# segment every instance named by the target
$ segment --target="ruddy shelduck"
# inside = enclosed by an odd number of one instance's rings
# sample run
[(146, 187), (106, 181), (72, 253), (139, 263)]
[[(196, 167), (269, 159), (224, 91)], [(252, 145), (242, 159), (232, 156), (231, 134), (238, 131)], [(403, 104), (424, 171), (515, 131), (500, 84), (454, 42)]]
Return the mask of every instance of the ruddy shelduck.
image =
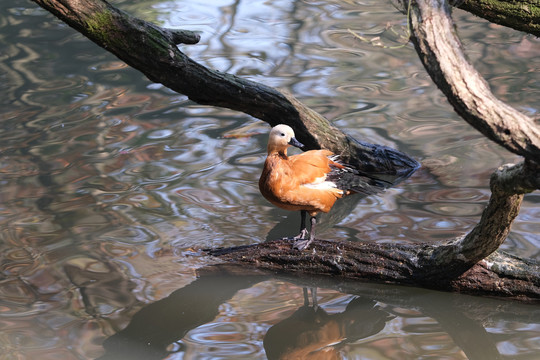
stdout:
[[(300, 250), (306, 249), (315, 237), (316, 215), (320, 212), (329, 212), (338, 198), (354, 193), (373, 194), (383, 190), (387, 184), (385, 181), (376, 179), (360, 172), (351, 166), (340, 161), (339, 156), (328, 150), (311, 150), (297, 155), (287, 156), (287, 150), (289, 146), (304, 147), (295, 137), (293, 129), (287, 125), (281, 124), (272, 128), (270, 132), (267, 150), (268, 154), (259, 182), (259, 188), (262, 194), (269, 202), (283, 209), (301, 211), (301, 230), (299, 235), (294, 237), (296, 242), (294, 247)], [(306, 216), (309, 212), (311, 219), (311, 228), (307, 239)]]

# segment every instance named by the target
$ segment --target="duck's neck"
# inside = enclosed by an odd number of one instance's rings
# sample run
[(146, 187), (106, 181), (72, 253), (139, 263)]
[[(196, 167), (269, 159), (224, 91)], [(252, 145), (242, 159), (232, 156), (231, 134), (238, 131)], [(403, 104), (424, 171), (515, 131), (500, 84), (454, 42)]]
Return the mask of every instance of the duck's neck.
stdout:
[(279, 148), (270, 144), (268, 146), (268, 156), (275, 155), (285, 159), (287, 159), (287, 148)]

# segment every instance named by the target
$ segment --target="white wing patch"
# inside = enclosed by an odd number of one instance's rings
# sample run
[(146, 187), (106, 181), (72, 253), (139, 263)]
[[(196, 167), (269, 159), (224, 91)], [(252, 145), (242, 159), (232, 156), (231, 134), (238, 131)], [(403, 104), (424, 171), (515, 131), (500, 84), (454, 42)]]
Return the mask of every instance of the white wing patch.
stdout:
[(306, 184), (302, 185), (302, 186), (313, 189), (317, 189), (322, 190), (337, 188), (336, 184), (332, 182), (328, 181), (323, 181), (325, 182), (315, 183)]
[(311, 189), (324, 190), (334, 189), (338, 187), (337, 186), (334, 182), (328, 181), (326, 181), (326, 176), (324, 176), (316, 179), (311, 183), (304, 184), (300, 185)]

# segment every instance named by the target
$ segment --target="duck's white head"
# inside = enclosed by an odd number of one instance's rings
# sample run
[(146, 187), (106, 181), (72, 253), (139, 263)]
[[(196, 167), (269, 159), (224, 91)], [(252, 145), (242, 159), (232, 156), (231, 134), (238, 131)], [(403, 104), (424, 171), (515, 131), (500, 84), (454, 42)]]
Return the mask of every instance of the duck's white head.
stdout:
[(294, 131), (290, 126), (283, 124), (279, 124), (271, 129), (269, 136), (268, 147), (268, 154), (276, 152), (286, 155), (286, 149), (290, 146), (295, 146), (301, 148), (305, 146), (295, 139)]

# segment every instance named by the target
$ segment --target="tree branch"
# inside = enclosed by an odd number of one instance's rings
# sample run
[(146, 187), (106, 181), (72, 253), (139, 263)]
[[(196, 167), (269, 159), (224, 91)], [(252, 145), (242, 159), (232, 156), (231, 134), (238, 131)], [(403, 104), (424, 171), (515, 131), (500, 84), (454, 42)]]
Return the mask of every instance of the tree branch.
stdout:
[(538, 37), (540, 36), (540, 3), (535, 0), (522, 0), (518, 1), (514, 0), (457, 0), (455, 6), (495, 23), (532, 34)]
[(262, 120), (273, 126), (283, 122), (293, 127), (300, 141), (309, 149), (326, 148), (343, 156), (344, 160), (367, 172), (382, 174), (393, 175), (399, 178), (407, 177), (419, 167), (419, 163), (407, 155), (389, 147), (359, 142), (348, 136), (335, 127), (321, 115), (305, 106), (292, 95), (268, 86), (229, 74), (210, 69), (194, 61), (179, 50), (177, 43), (193, 44), (199, 40), (198, 34), (185, 30), (176, 30), (166, 29), (134, 17), (116, 8), (104, 0), (32, 0), (37, 4), (50, 12), (100, 46), (114, 54), (120, 59), (144, 74), (152, 81), (160, 83), (173, 90), (183, 94), (199, 104), (218, 106), (240, 111)]
[(462, 118), (488, 138), (514, 153), (522, 156), (529, 160), (540, 162), (540, 130), (533, 119), (523, 114), (496, 98), (491, 92), (487, 83), (468, 61), (463, 51), (461, 43), (455, 32), (448, 3), (444, 0), (418, 1), (412, 0), (412, 9), (410, 21), (412, 32), (412, 40), (423, 64), (434, 82), (445, 95), (455, 110)]
[[(537, 187), (540, 180), (534, 175), (537, 168), (531, 169), (522, 163), (514, 166), (504, 165), (492, 175), (491, 184), (492, 194), (479, 222), (469, 234), (445, 243), (427, 244), (405, 244), (387, 243), (381, 244), (366, 242), (353, 243), (349, 242), (341, 243), (323, 240), (315, 240), (310, 247), (310, 251), (298, 251), (293, 248), (293, 240), (283, 240), (233, 248), (206, 250), (210, 255), (232, 262), (250, 264), (258, 268), (278, 272), (300, 272), (315, 275), (337, 277), (365, 281), (371, 281), (420, 286), (434, 289), (512, 298), (527, 301), (540, 301), (540, 265), (535, 262), (517, 258), (499, 251), (495, 252), (506, 238), (512, 222), (518, 213), (523, 195), (514, 193), (515, 189), (507, 186), (512, 178), (518, 182), (522, 179), (535, 179)], [(533, 189), (521, 189), (520, 191), (529, 192)]]

